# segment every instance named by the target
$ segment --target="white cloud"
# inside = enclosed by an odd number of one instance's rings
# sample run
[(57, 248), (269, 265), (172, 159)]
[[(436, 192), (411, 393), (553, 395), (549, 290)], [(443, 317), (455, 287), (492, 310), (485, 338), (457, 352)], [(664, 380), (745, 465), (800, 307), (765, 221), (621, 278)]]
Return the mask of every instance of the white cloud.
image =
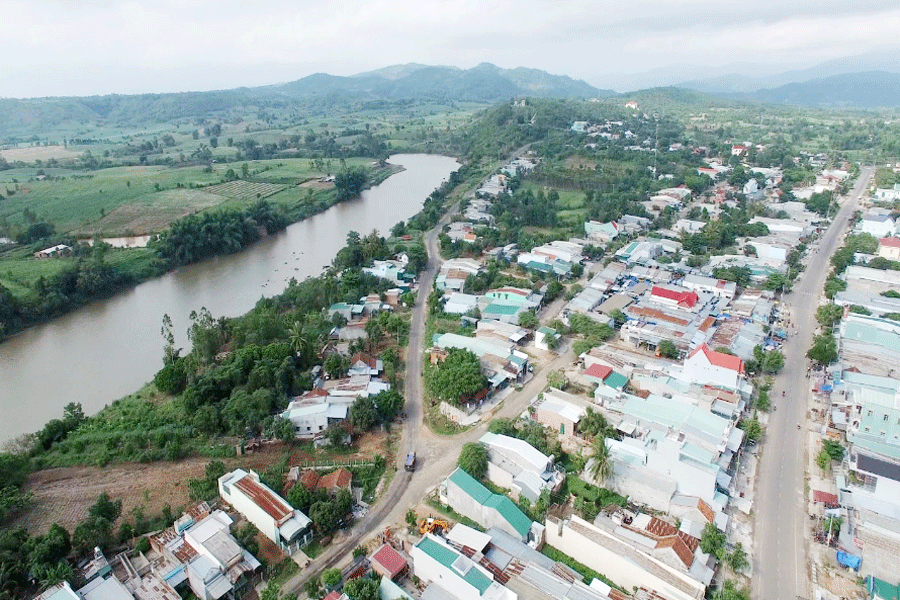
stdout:
[(807, 63), (884, 47), (897, 47), (900, 12), (895, 1), (857, 0), (850, 4), (836, 0), (788, 2), (771, 0), (711, 3), (699, 0), (637, 0), (626, 3), (609, 0), (494, 0), (486, 3), (473, 0), (271, 0), (263, 3), (244, 0), (98, 0), (81, 2), (5, 0), (0, 36), (0, 95), (10, 96), (121, 93), (221, 88), (289, 81), (318, 71), (344, 75), (398, 63), (417, 62), (468, 67), (487, 61), (505, 67), (528, 66), (585, 79), (602, 86), (598, 73), (637, 71), (682, 62), (719, 65), (737, 61), (765, 63)]

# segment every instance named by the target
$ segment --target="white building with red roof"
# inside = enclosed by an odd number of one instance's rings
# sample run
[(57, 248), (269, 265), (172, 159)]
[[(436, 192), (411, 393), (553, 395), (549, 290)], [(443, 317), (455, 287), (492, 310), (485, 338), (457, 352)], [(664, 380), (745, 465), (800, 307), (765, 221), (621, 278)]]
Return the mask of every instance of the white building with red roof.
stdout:
[(878, 256), (895, 261), (900, 261), (900, 238), (894, 237), (886, 237), (879, 240)]
[(293, 508), (281, 497), (260, 481), (259, 475), (253, 471), (248, 472), (241, 469), (237, 469), (218, 478), (219, 494), (223, 501), (228, 503), (285, 552), (292, 553), (312, 541), (312, 521), (302, 512)]
[(666, 307), (692, 311), (699, 301), (699, 297), (697, 293), (689, 289), (661, 286), (653, 286), (650, 299)]
[(682, 371), (684, 379), (692, 383), (728, 388), (737, 390), (741, 388), (744, 375), (744, 365), (742, 359), (737, 356), (716, 351), (711, 349), (704, 343), (691, 352), (684, 362)]

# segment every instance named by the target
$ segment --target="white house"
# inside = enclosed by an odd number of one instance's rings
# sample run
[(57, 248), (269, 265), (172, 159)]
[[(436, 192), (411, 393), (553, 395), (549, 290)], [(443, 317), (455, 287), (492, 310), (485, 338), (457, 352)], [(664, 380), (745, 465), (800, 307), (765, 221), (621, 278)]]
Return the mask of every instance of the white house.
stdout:
[(900, 238), (894, 237), (887, 237), (879, 239), (878, 256), (891, 260), (896, 261), (900, 260)]
[(870, 209), (862, 218), (860, 222), (860, 230), (864, 233), (868, 233), (878, 238), (896, 235), (896, 226), (895, 221), (891, 218), (889, 213), (874, 209)]
[(300, 511), (292, 508), (286, 501), (260, 481), (259, 475), (253, 471), (248, 472), (241, 469), (237, 469), (218, 478), (219, 496), (239, 512), (280, 548), (288, 553), (292, 553), (309, 543), (313, 536), (311, 520)]
[(415, 575), (422, 581), (439, 587), (443, 593), (439, 597), (461, 600), (517, 600), (518, 595), (494, 580), (491, 572), (472, 559), (466, 556), (442, 539), (431, 534), (427, 534), (410, 550), (410, 555), (413, 560)]
[(740, 389), (744, 373), (744, 363), (739, 357), (715, 351), (711, 349), (704, 343), (693, 351), (684, 362), (682, 371), (683, 377), (688, 382), (722, 387), (730, 389)]
[(444, 306), (443, 311), (449, 314), (465, 314), (477, 308), (478, 304), (479, 296), (457, 292), (453, 292), (448, 298)]
[(537, 501), (544, 490), (551, 492), (558, 491), (564, 479), (563, 472), (555, 468), (552, 456), (545, 455), (523, 440), (507, 436), (487, 432), (478, 441), (488, 449), (489, 460), (487, 476), (490, 481), (501, 488), (508, 489), (515, 498), (523, 496), (533, 503)]
[(538, 349), (548, 351), (556, 347), (557, 344), (561, 338), (561, 335), (553, 329), (547, 326), (543, 326), (535, 331), (535, 345)]
[[(327, 430), (330, 425), (341, 422), (346, 419), (348, 411), (348, 404), (340, 402), (321, 402), (299, 401), (295, 400), (291, 402), (285, 411), (281, 414), (281, 418), (291, 421), (294, 427), (296, 437), (300, 439), (312, 439)], [(356, 395), (352, 395), (354, 400)]]

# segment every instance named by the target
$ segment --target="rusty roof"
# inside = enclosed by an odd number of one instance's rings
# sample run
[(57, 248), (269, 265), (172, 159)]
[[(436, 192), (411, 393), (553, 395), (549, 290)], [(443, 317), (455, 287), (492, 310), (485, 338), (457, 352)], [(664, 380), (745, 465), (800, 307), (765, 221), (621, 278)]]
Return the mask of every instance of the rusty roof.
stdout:
[(308, 490), (313, 490), (316, 488), (320, 478), (319, 474), (313, 469), (304, 469), (300, 475), (298, 482), (304, 486)]
[(331, 490), (337, 488), (345, 488), (349, 489), (352, 481), (352, 475), (350, 471), (342, 467), (335, 471), (325, 475), (320, 478), (317, 487), (321, 489)]
[(270, 516), (279, 524), (290, 517), (293, 513), (284, 500), (279, 497), (266, 487), (258, 482), (248, 474), (233, 484), (238, 489), (242, 491), (249, 499)]

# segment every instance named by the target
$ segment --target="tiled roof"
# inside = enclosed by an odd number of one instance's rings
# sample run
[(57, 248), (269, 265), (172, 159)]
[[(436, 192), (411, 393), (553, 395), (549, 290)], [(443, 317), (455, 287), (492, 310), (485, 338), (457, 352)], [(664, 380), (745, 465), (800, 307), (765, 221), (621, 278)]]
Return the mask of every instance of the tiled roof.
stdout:
[(311, 469), (307, 469), (301, 472), (298, 482), (301, 484), (308, 490), (313, 490), (317, 487), (320, 477), (316, 471)]
[(587, 376), (596, 378), (601, 380), (605, 380), (613, 371), (611, 367), (599, 364), (600, 363), (595, 363), (586, 370), (584, 374)]
[(281, 522), (292, 514), (292, 511), (285, 501), (276, 495), (267, 487), (258, 482), (248, 474), (233, 484), (235, 488), (239, 489), (253, 502), (277, 522)]
[(377, 364), (377, 360), (373, 355), (366, 353), (360, 352), (355, 354), (351, 357), (350, 364), (353, 365), (358, 362), (362, 362), (372, 369), (376, 368)]
[(407, 566), (407, 562), (404, 557), (397, 552), (394, 548), (387, 544), (385, 544), (372, 555), (372, 560), (383, 566), (385, 570), (389, 573), (391, 578), (397, 575)]
[(834, 494), (829, 493), (817, 490), (814, 490), (813, 495), (814, 502), (820, 502), (826, 504), (838, 505), (839, 501), (838, 497)]
[(342, 467), (337, 470), (321, 477), (318, 482), (317, 487), (321, 489), (331, 490), (336, 488), (340, 489), (345, 488), (349, 489), (352, 481), (352, 473), (348, 470)]
[(689, 357), (690, 358), (701, 352), (705, 355), (707, 360), (713, 365), (735, 371), (742, 374), (744, 370), (743, 360), (736, 356), (715, 351), (711, 349), (704, 343), (692, 352)]
[(676, 301), (680, 305), (684, 304), (689, 307), (693, 307), (698, 302), (699, 298), (695, 292), (691, 291), (679, 291), (661, 287), (659, 286), (653, 286), (651, 295)]
[(882, 246), (892, 247), (896, 248), (900, 248), (900, 238), (892, 237), (883, 238), (879, 239), (879, 244)]

